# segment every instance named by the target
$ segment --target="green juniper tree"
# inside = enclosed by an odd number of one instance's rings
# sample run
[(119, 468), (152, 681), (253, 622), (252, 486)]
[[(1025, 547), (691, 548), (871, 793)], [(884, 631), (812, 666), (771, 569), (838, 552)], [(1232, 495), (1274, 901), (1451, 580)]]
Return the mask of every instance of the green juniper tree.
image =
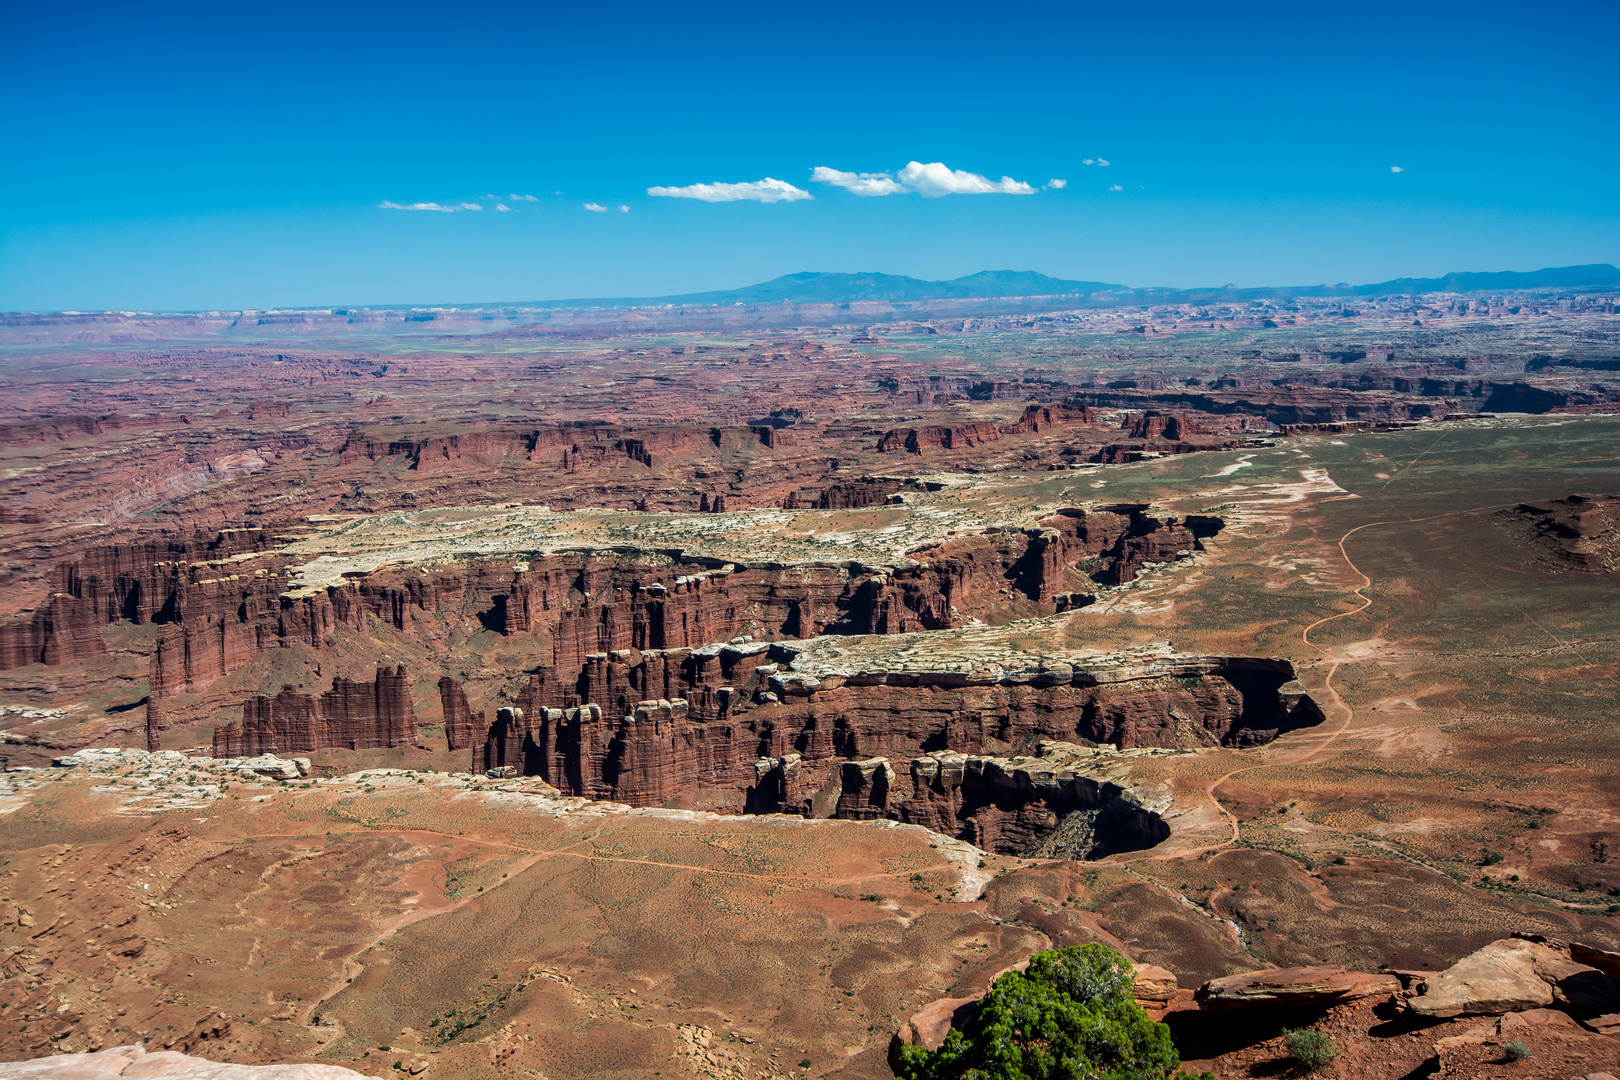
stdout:
[(1010, 972), (1000, 977), (962, 1028), (952, 1030), (938, 1051), (912, 1046), (902, 1047), (899, 1080), (1172, 1080), (1181, 1061), (1165, 1024), (1151, 1021), (1133, 998), (1134, 973), (1129, 962), (1112, 949), (1094, 943), (1037, 953), (1024, 973)]

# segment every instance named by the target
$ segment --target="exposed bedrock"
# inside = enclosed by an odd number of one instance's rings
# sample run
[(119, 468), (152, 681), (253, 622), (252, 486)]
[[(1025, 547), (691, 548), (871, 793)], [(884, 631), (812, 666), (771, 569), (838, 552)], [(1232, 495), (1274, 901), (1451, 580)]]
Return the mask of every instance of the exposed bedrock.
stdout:
[(482, 742), (488, 726), (484, 712), (472, 713), (463, 687), (451, 676), (442, 676), (438, 683), (444, 719), (444, 725), (449, 751), (466, 750)]
[(1209, 391), (1148, 385), (1142, 380), (1130, 380), (1135, 385), (1081, 390), (1064, 399), (1069, 407), (1181, 410), (1223, 415), (1237, 414), (1260, 417), (1278, 425), (1316, 424), (1361, 420), (1405, 420), (1440, 416), (1449, 412), (1519, 412), (1528, 413), (1609, 411), (1617, 395), (1611, 387), (1595, 385), (1588, 389), (1538, 386), (1522, 379), (1448, 378), (1417, 377), (1398, 379), (1356, 377), (1349, 386), (1308, 385), (1316, 380), (1308, 376), (1290, 376), (1284, 385), (1213, 384)]
[(340, 749), (358, 750), (415, 745), (417, 723), (405, 667), (380, 667), (371, 683), (335, 678), (332, 689), (316, 697), (286, 687), (274, 697), (262, 696), (245, 701), (240, 722), (215, 728), (213, 743), (215, 758), (240, 757)]
[(122, 619), (136, 624), (179, 622), (189, 603), (210, 607), (206, 596), (233, 557), (265, 550), (269, 542), (260, 529), (241, 529), (180, 541), (158, 541), (91, 548), (81, 558), (56, 564), (47, 596), (29, 617), (18, 618), (0, 626), (0, 669), (39, 663), (54, 665), (106, 652), (98, 630)]
[(1556, 567), (1587, 573), (1620, 573), (1620, 494), (1575, 494), (1564, 498), (1535, 503), (1523, 503), (1497, 514), (1500, 520), (1529, 527), (1531, 544), (1545, 553)]
[[(474, 770), (508, 769), (541, 777), (567, 794), (645, 805), (687, 804), (724, 811), (789, 812), (821, 817), (889, 817), (922, 824), (997, 850), (1031, 850), (1050, 839), (1053, 853), (1088, 854), (1154, 844), (1169, 834), (1155, 811), (1117, 799), (1121, 782), (1078, 778), (1073, 762), (1101, 760), (1081, 740), (1123, 750), (1256, 745), (1323, 718), (1285, 660), (1181, 655), (1151, 651), (1067, 663), (1043, 661), (1023, 670), (957, 664), (957, 670), (878, 670), (865, 663), (841, 665), (822, 640), (713, 649), (713, 673), (736, 685), (703, 684), (688, 698), (649, 700), (623, 712), (588, 703), (563, 708), (544, 704), (545, 678), (536, 675), (513, 708), (501, 708), (473, 757)], [(1003, 748), (1048, 744), (1070, 747), (1041, 766), (1000, 764)], [(623, 655), (613, 660), (668, 672), (667, 657)]]
[(769, 424), (735, 427), (682, 424), (629, 428), (600, 421), (569, 421), (528, 427), (492, 427), (469, 430), (437, 430), (429, 424), (402, 438), (397, 430), (358, 427), (351, 431), (339, 452), (340, 464), (400, 458), (412, 472), (449, 474), (466, 467), (468, 463), (512, 462), (566, 473), (576, 473), (584, 469), (641, 467), (648, 470), (706, 446), (721, 450), (756, 444), (771, 447), (792, 442), (792, 435)]
[(1218, 517), (1174, 517), (1135, 503), (1061, 511), (1031, 527), (985, 531), (917, 549), (891, 566), (838, 563), (742, 565), (655, 551), (565, 550), (533, 555), (527, 563), (477, 558), (374, 572), (318, 589), (299, 589), (292, 560), (261, 530), (238, 530), (189, 541), (101, 547), (56, 568), (52, 596), (33, 614), (0, 626), (0, 664), (64, 663), (105, 651), (100, 629), (121, 620), (162, 625), (150, 660), (150, 697), (155, 706), (178, 695), (200, 693), (263, 650), (299, 642), (320, 650), (340, 627), (365, 634), (374, 621), (440, 651), (453, 624), (549, 638), (544, 704), (561, 707), (593, 700), (621, 714), (648, 697), (679, 695), (704, 684), (702, 677), (648, 674), (604, 688), (600, 652), (694, 648), (744, 635), (761, 639), (806, 638), (825, 633), (890, 633), (953, 627), (1022, 603), (1021, 614), (1066, 609), (1077, 591), (1132, 580), (1144, 566), (1189, 555), (1222, 526)]
[(930, 425), (889, 430), (880, 439), (876, 448), (880, 453), (903, 452), (919, 454), (932, 450), (950, 450), (976, 446), (1000, 440), (1003, 436), (1041, 431), (1069, 424), (1092, 424), (1096, 422), (1096, 411), (1085, 407), (1073, 408), (1055, 405), (1028, 405), (1018, 421), (1010, 425), (999, 425), (990, 421), (978, 421), (952, 425)]

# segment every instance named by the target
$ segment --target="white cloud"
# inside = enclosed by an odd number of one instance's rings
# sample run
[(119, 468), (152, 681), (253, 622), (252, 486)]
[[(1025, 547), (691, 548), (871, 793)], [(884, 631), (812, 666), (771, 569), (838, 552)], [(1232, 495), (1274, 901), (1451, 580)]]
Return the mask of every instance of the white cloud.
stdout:
[(618, 208), (621, 213), (630, 213), (630, 207), (622, 203)]
[(649, 196), (693, 199), (706, 202), (753, 201), (763, 203), (789, 202), (814, 198), (811, 194), (789, 183), (767, 177), (758, 181), (731, 183), (722, 182), (694, 184), (680, 187), (654, 186), (647, 189)]
[(1112, 164), (1108, 160), (1099, 158), (1096, 163), (1100, 167), (1108, 167)]
[(1400, 166), (1390, 166), (1390, 173), (1400, 173), (1404, 172), (1404, 168)]
[(459, 207), (443, 205), (435, 202), (420, 202), (409, 204), (400, 204), (386, 200), (378, 204), (379, 208), (416, 211), (433, 211), (449, 213), (455, 212)]
[(816, 182), (831, 184), (861, 196), (879, 196), (902, 193), (908, 190), (888, 173), (857, 173), (838, 170), (823, 166), (813, 168), (811, 179)]
[(1123, 191), (1122, 185), (1114, 184), (1107, 189), (1112, 192), (1118, 192)]
[[(537, 201), (537, 197), (531, 194), (518, 194), (514, 193), (509, 195), (509, 198), (514, 201), (524, 201), (533, 202)], [(489, 198), (494, 198), (494, 196), (489, 196)]]
[(459, 205), (461, 209), (473, 211), (482, 211), (483, 207), (477, 203), (467, 202), (463, 202)]
[(509, 207), (502, 203), (496, 203), (494, 209), (498, 212), (511, 212)]
[(583, 204), (583, 208), (589, 211), (597, 213), (606, 212), (608, 208), (600, 204), (593, 202), (588, 202)]
[(1026, 183), (1005, 176), (999, 181), (993, 181), (984, 176), (961, 170), (952, 170), (940, 162), (925, 164), (912, 160), (898, 175), (898, 181), (909, 190), (928, 197), (938, 197), (951, 194), (999, 193), (1014, 194), (1032, 194), (1035, 189)]
[(1049, 180), (1045, 186), (1047, 189), (1058, 190), (1064, 189), (1067, 185), (1067, 180), (1058, 178), (1054, 178)]
[(1087, 166), (1091, 166), (1095, 164), (1095, 159), (1087, 158), (1081, 163)]
[[(860, 196), (880, 196), (915, 192), (929, 198), (952, 194), (980, 194), (984, 193), (1031, 194), (1037, 190), (1029, 184), (1004, 176), (998, 181), (963, 170), (953, 170), (939, 162), (925, 164), (913, 160), (897, 173), (858, 173), (817, 166), (812, 171), (811, 180), (840, 187)], [(1062, 180), (1053, 180), (1046, 186), (1061, 189), (1067, 182)]]

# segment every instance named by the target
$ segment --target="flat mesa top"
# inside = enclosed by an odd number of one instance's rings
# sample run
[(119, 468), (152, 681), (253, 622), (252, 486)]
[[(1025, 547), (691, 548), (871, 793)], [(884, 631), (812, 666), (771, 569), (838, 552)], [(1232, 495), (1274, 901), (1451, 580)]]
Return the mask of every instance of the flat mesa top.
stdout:
[(1076, 670), (1092, 673), (1114, 669), (1167, 674), (1179, 671), (1176, 663), (1195, 662), (1203, 658), (1177, 656), (1169, 642), (1159, 641), (1126, 648), (1078, 648), (1068, 642), (1064, 631), (1075, 616), (1070, 612), (996, 626), (976, 625), (932, 632), (889, 635), (831, 635), (779, 644), (779, 648), (791, 655), (782, 679), (821, 679), (881, 673), (887, 675), (951, 674), (982, 685), (1008, 680), (1037, 681), (1044, 676), (1066, 684)]
[(338, 518), (323, 514), (306, 519), (307, 531), (281, 549), (288, 557), (307, 559), (291, 571), (289, 595), (305, 595), (386, 566), (426, 565), (445, 560), (507, 556), (517, 560), (568, 550), (630, 550), (652, 558), (680, 555), (737, 564), (894, 566), (908, 563), (905, 553), (959, 533), (1027, 525), (1057, 507), (1040, 503), (1033, 488), (1023, 499), (998, 490), (995, 501), (968, 500), (963, 495), (979, 486), (973, 482), (935, 492), (905, 491), (905, 503), (846, 510), (756, 508), (719, 513), (677, 513), (598, 509), (556, 511), (544, 506), (506, 504), (450, 507)]

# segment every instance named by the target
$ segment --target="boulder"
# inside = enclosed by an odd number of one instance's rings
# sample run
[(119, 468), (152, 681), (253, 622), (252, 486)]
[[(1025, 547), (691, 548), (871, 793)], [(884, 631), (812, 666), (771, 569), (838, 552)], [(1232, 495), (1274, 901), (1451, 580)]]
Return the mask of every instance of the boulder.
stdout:
[(1178, 980), (1174, 973), (1154, 965), (1136, 964), (1135, 969), (1133, 996), (1138, 1004), (1147, 1009), (1164, 1009), (1174, 997), (1178, 989)]
[(1510, 1013), (1456, 1035), (1443, 1038), (1435, 1044), (1437, 1052), (1461, 1046), (1492, 1043), (1516, 1037), (1523, 1037), (1542, 1029), (1564, 1029), (1565, 1033), (1581, 1031), (1580, 1025), (1563, 1012), (1549, 1009), (1532, 1009), (1514, 1013)]
[(1519, 938), (1494, 941), (1440, 973), (1426, 977), (1406, 1002), (1406, 1008), (1418, 1015), (1437, 1019), (1469, 1015), (1495, 1015), (1557, 1005), (1583, 1015), (1595, 1015), (1612, 1010), (1620, 1001), (1620, 994), (1613, 981), (1598, 968), (1572, 960), (1568, 943)]
[(95, 1053), (57, 1055), (0, 1065), (0, 1074), (8, 1080), (145, 1080), (377, 1080), (346, 1068), (321, 1064), (281, 1064), (256, 1066), (219, 1063), (173, 1051), (148, 1052), (139, 1044), (109, 1048)]
[(239, 766), (240, 770), (279, 780), (294, 780), (305, 774), (294, 761), (283, 759), (271, 754), (265, 754), (261, 756), (243, 759)]
[(1355, 972), (1340, 966), (1314, 966), (1264, 970), (1219, 978), (1205, 983), (1194, 994), (1202, 1010), (1217, 1011), (1256, 1006), (1328, 1006), (1355, 999), (1396, 994), (1401, 988), (1400, 980), (1393, 975)]
[(1513, 935), (1517, 939), (1545, 945), (1561, 953), (1576, 963), (1594, 968), (1603, 973), (1616, 983), (1620, 983), (1620, 953), (1577, 942), (1573, 942), (1531, 933), (1520, 932)]
[(955, 1024), (967, 1020), (979, 997), (939, 999), (926, 1005), (902, 1023), (890, 1043), (887, 1058), (892, 1069), (898, 1073), (901, 1066), (900, 1050), (907, 1045), (916, 1045), (932, 1051), (939, 1048)]

